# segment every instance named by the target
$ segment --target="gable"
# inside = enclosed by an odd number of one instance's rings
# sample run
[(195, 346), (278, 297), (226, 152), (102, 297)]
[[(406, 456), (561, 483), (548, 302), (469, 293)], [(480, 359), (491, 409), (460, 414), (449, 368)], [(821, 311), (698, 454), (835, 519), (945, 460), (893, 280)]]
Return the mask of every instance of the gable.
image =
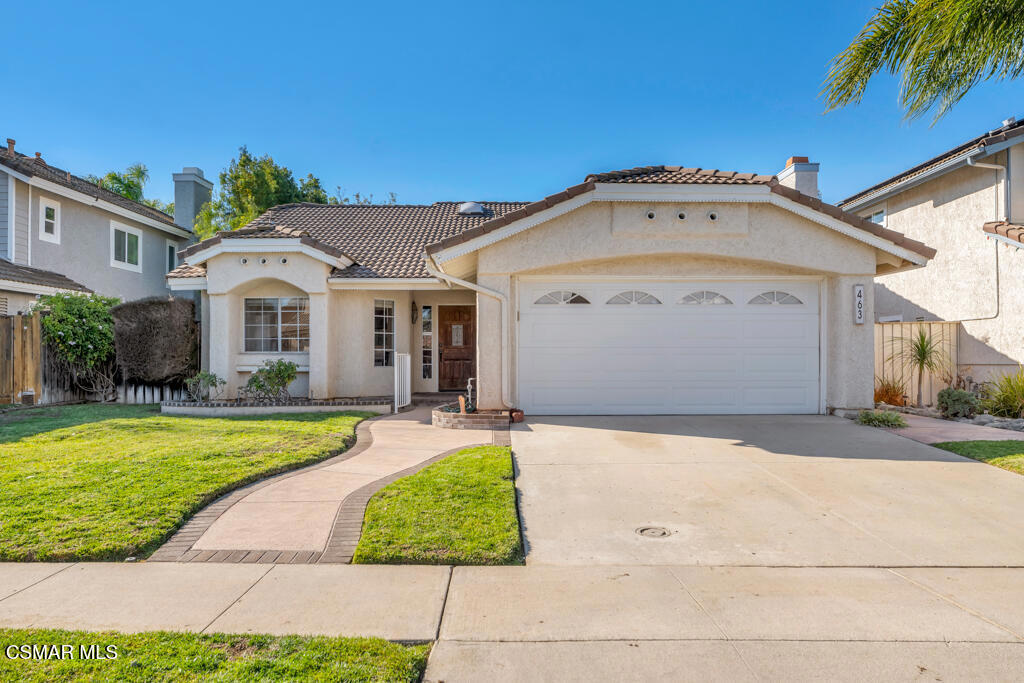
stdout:
[(669, 255), (768, 264), (810, 272), (848, 274), (874, 274), (876, 266), (875, 248), (769, 204), (690, 202), (625, 202), (595, 201), (480, 249), (477, 255), (477, 270), (481, 273), (514, 273), (550, 269), (577, 263), (629, 259), (637, 265), (644, 263), (639, 257), (655, 259)]

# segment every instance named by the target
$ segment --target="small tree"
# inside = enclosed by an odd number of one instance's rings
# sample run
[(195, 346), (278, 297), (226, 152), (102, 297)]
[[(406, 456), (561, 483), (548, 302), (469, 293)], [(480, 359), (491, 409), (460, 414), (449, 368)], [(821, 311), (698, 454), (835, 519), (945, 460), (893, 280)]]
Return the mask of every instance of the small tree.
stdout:
[(101, 395), (104, 400), (113, 400), (116, 394), (114, 351), (114, 326), (111, 308), (120, 302), (116, 299), (95, 294), (73, 293), (60, 293), (41, 297), (32, 308), (32, 312), (45, 311), (41, 324), (44, 340), (51, 349), (57, 363), (71, 378), (75, 386), (88, 393)]
[(891, 355), (889, 361), (894, 360), (909, 367), (917, 372), (917, 407), (923, 407), (923, 375), (925, 370), (932, 372), (938, 372), (944, 369), (948, 363), (948, 359), (940, 344), (927, 332), (923, 328), (919, 328), (915, 336), (908, 338), (901, 338), (895, 341), (903, 342), (898, 350)]

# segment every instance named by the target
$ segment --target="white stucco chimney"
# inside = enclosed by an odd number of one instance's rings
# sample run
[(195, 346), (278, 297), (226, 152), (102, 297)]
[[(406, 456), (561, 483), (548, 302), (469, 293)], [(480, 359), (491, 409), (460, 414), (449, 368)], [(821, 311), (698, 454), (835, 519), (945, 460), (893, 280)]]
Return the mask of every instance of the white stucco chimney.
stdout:
[(785, 168), (776, 175), (781, 184), (790, 187), (804, 194), (815, 198), (819, 198), (818, 179), (819, 163), (810, 163), (807, 156), (793, 156), (786, 160)]

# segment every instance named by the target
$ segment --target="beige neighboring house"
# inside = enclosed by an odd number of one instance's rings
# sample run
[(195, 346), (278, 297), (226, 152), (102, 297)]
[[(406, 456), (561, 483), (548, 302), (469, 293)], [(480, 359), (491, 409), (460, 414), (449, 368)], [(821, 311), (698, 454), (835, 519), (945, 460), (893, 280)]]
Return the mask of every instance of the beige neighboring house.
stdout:
[(923, 267), (936, 252), (922, 243), (817, 200), (817, 166), (797, 157), (777, 176), (656, 165), (588, 176), (582, 183), (533, 203), (469, 202), (409, 206), (285, 205), (271, 209), (240, 231), (217, 234), (182, 251), (185, 264), (167, 276), (172, 289), (203, 291), (203, 365), (227, 380), (227, 397), (235, 397), (251, 372), (267, 359), (290, 358), (301, 370), (291, 393), (316, 399), (388, 396), (409, 354), (413, 392), (462, 390), (472, 377), (481, 409), (523, 408), (529, 414), (819, 413), (872, 406), (874, 277)]
[(164, 276), (178, 265), (176, 253), (193, 240), (192, 223), (199, 206), (210, 197), (212, 186), (199, 169), (187, 168), (175, 177), (176, 217), (107, 190), (69, 172), (50, 165), (38, 153), (32, 158), (15, 150), (15, 140), (7, 139), (7, 148), (0, 148), (0, 315), (27, 311), (38, 296), (61, 291), (91, 291), (125, 300), (170, 294)]
[(960, 373), (981, 382), (1018, 369), (1024, 357), (1024, 227), (1024, 123), (1009, 119), (1000, 126), (840, 202), (839, 207), (935, 247), (939, 251), (927, 268), (882, 275), (875, 282), (875, 319), (881, 322), (904, 321), (960, 321), (957, 357)]

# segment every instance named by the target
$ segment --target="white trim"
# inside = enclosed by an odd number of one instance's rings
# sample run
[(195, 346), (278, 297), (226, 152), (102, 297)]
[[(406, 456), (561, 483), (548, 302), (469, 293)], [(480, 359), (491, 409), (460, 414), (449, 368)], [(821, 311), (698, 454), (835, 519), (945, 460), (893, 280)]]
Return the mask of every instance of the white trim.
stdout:
[(820, 278), (818, 285), (819, 321), (819, 414), (826, 414), (828, 409), (827, 402), (827, 383), (829, 366), (828, 345), (829, 347), (828, 333), (829, 317), (830, 313), (826, 288), (826, 278)]
[(183, 260), (190, 265), (199, 265), (216, 256), (223, 253), (301, 253), (314, 259), (342, 269), (354, 263), (346, 257), (333, 257), (316, 248), (301, 243), (300, 238), (222, 238), (221, 242), (188, 256)]
[(433, 254), (435, 262), (443, 263), (475, 251), (594, 201), (622, 201), (626, 202), (659, 201), (680, 201), (710, 203), (767, 203), (795, 214), (916, 265), (923, 266), (929, 259), (845, 222), (774, 193), (766, 185), (747, 185), (725, 186), (653, 184), (637, 185), (618, 183), (598, 183), (595, 189), (498, 229)]
[(44, 295), (65, 292), (88, 294), (81, 290), (66, 288), (60, 288), (42, 285), (39, 285), (4, 279), (0, 279), (0, 290)]
[(365, 278), (361, 279), (351, 278), (328, 278), (329, 289), (374, 290), (443, 290), (448, 288), (436, 278)]
[(166, 260), (168, 255), (167, 251), (167, 247), (169, 247), (173, 250), (174, 256), (174, 266), (166, 269), (165, 273), (169, 273), (180, 264), (177, 254), (179, 249), (177, 240), (165, 239), (165, 249), (164, 251), (165, 269), (167, 266)]
[[(241, 296), (241, 334), (239, 354), (256, 354), (263, 355), (272, 354), (303, 355), (308, 358), (312, 344), (312, 312), (309, 294), (304, 292), (304, 296), (291, 296), (287, 295), (277, 296)], [(246, 300), (259, 299), (263, 300), (272, 299), (276, 301), (277, 330), (277, 340), (278, 351), (250, 351), (246, 349)], [(283, 338), (281, 332), (282, 325), (281, 318), (281, 300), (286, 299), (300, 299), (306, 299), (310, 321), (307, 325), (308, 342), (310, 346), (307, 350), (286, 352), (281, 350)]]
[[(531, 275), (527, 274), (515, 276), (522, 281), (540, 281), (603, 282), (626, 281), (688, 282), (723, 281), (788, 281), (819, 282), (824, 280), (826, 276), (804, 275), (732, 275), (710, 276), (671, 276), (649, 275), (575, 275), (571, 274), (563, 275)], [(864, 277), (870, 277), (869, 273)]]
[(8, 172), (8, 210), (7, 237), (8, 241), (7, 250), (7, 259), (14, 263), (15, 253), (15, 217), (16, 189), (15, 176)]
[(207, 279), (204, 277), (191, 277), (189, 278), (167, 278), (167, 287), (173, 291), (207, 290)]
[[(57, 201), (46, 197), (40, 196), (38, 202), (38, 219), (37, 223), (38, 231), (38, 238), (42, 241), (53, 243), (59, 245), (61, 242), (61, 204)], [(44, 211), (48, 208), (53, 208), (55, 213), (54, 224), (54, 233), (50, 235), (46, 233), (45, 228), (46, 219)]]
[[(263, 368), (263, 365), (257, 365), (243, 364), (241, 365), (236, 365), (235, 372), (254, 372)], [(296, 365), (297, 372), (310, 372), (310, 366), (308, 365)], [(304, 352), (282, 352), (285, 353), (306, 353)], [(256, 352), (248, 352), (252, 354)], [(268, 353), (275, 353), (273, 352), (265, 352)]]
[[(143, 269), (143, 232), (136, 228), (110, 220), (110, 266), (112, 267), (134, 272), (141, 273)], [(115, 260), (115, 235), (117, 230), (130, 234), (136, 235), (138, 239), (138, 247), (137, 251), (138, 263), (133, 265), (127, 261), (123, 262)], [(125, 252), (125, 256), (127, 260), (127, 238), (126, 236)]]
[(984, 233), (986, 237), (996, 240), (998, 242), (1002, 242), (1005, 246), (1013, 247), (1018, 250), (1024, 248), (1024, 244), (1018, 241), (1007, 238), (1001, 235), (989, 233)]
[(176, 226), (164, 223), (98, 198), (34, 176), (27, 176), (11, 169), (3, 165), (2, 171), (28, 184), (58, 195), (69, 198), (80, 203), (102, 209), (120, 216), (180, 237), (194, 237), (193, 233)]

